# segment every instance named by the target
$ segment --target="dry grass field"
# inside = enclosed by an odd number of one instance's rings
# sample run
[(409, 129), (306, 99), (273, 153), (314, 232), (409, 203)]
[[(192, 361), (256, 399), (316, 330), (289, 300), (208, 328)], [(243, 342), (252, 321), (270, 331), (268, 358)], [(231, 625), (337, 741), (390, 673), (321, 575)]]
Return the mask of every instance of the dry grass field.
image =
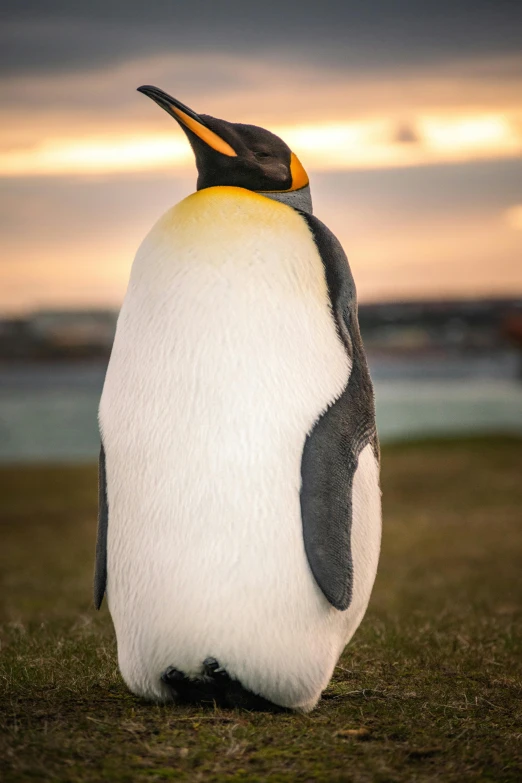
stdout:
[(522, 439), (486, 438), (404, 444), (383, 448), (384, 536), (381, 564), (370, 608), (318, 708), (309, 715), (276, 715), (147, 704), (128, 693), (117, 671), (114, 637), (107, 609), (97, 615), (90, 600), (96, 520), (96, 467), (8, 467), (0, 469), (1, 516), (0, 701), (0, 780), (7, 782), (56, 781), (74, 783), (180, 781), (368, 782), (435, 781), (522, 781), (522, 628), (521, 623), (522, 529)]

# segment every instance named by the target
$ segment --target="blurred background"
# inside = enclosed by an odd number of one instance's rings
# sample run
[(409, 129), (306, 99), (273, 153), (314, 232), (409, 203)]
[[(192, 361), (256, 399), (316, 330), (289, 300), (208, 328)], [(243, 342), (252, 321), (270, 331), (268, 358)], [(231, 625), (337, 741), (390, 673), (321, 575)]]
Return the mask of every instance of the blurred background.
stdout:
[(136, 248), (159, 215), (195, 189), (195, 165), (186, 138), (175, 122), (135, 90), (142, 83), (156, 84), (196, 110), (232, 121), (259, 124), (279, 133), (298, 155), (310, 175), (315, 213), (337, 234), (347, 251), (358, 287), (361, 325), (376, 389), (379, 432), (384, 442), (428, 435), (522, 431), (522, 5), (501, 1), (355, 2), (268, 0), (258, 6), (242, 2), (88, 2), (4, 0), (1, 13), (0, 202), (0, 461), (93, 461), (98, 450), (96, 411), (117, 317)]
[[(179, 0), (1, 0), (0, 5), (0, 556), (0, 780), (8, 782), (206, 780), (484, 781), (519, 783), (522, 663), (520, 564), (522, 560), (522, 5), (521, 0), (267, 0), (263, 2)], [(343, 241), (358, 288), (361, 326), (375, 387), (381, 443), (384, 534), (379, 572), (368, 613), (316, 713), (309, 716), (224, 715), (149, 705), (129, 695), (117, 671), (115, 641), (107, 609), (95, 614), (90, 598), (97, 509), (98, 404), (117, 319), (136, 249), (157, 218), (195, 188), (196, 172), (189, 144), (176, 122), (135, 89), (141, 84), (155, 84), (199, 112), (269, 128), (287, 140), (310, 174), (315, 213)]]

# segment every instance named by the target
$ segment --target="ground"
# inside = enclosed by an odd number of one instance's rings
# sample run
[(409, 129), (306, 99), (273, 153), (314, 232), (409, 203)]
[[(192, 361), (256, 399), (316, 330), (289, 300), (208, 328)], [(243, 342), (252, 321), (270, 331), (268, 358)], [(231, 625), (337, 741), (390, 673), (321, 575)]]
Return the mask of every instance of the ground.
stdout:
[(369, 611), (316, 710), (308, 715), (274, 715), (149, 705), (127, 692), (117, 670), (113, 632), (106, 608), (97, 615), (90, 600), (96, 512), (96, 471), (94, 467), (1, 468), (0, 477), (2, 503), (0, 565), (2, 576), (0, 692), (0, 780), (5, 781), (130, 781), (260, 781), (289, 782), (514, 781), (522, 780), (521, 670), (522, 439), (491, 438), (403, 445), (382, 449), (385, 533), (381, 564)]

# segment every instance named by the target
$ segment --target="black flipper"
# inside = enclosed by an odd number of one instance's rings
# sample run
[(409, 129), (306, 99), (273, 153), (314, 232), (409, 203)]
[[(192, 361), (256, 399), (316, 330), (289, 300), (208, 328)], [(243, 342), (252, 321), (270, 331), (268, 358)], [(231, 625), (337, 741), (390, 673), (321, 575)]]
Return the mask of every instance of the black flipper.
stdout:
[(100, 450), (99, 461), (98, 488), (98, 525), (96, 547), (95, 574), (94, 575), (94, 602), (96, 609), (100, 609), (106, 589), (107, 573), (107, 542), (108, 520), (108, 507), (104, 448), (102, 443)]
[(378, 459), (379, 451), (375, 422), (374, 394), (358, 323), (356, 289), (347, 258), (338, 240), (322, 222), (308, 213), (300, 212), (311, 231), (323, 263), (333, 313), (339, 335), (352, 361), (351, 373), (346, 387), (341, 396), (320, 417), (306, 439), (302, 459), (301, 508), (305, 549), (311, 570), (324, 595), (336, 609), (345, 610), (351, 603), (353, 584), (353, 568), (351, 548), (352, 486), (360, 452), (370, 442)]

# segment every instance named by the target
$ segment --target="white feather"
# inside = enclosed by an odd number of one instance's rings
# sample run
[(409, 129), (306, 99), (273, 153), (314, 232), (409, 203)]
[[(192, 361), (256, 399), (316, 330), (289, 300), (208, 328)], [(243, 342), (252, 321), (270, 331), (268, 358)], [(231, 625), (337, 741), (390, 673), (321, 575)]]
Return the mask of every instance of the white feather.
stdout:
[(161, 701), (170, 696), (159, 675), (171, 665), (190, 675), (198, 674), (203, 660), (210, 655), (250, 689), (279, 704), (304, 710), (311, 709), (328, 683), (340, 653), (363, 617), (374, 580), (380, 543), (380, 502), (378, 467), (370, 447), (362, 452), (354, 482), (353, 519), (354, 599), (346, 613), (332, 609), (314, 581), (304, 551), (299, 497), (301, 456), (305, 439), (321, 412), (343, 392), (351, 365), (336, 331), (329, 305), (323, 267), (309, 229), (297, 212), (282, 204), (235, 187), (201, 190), (173, 208), (156, 225), (138, 250), (120, 317), (100, 407), (100, 421), (106, 453), (109, 515), (108, 550), (108, 602), (116, 630), (120, 670), (132, 692)]

